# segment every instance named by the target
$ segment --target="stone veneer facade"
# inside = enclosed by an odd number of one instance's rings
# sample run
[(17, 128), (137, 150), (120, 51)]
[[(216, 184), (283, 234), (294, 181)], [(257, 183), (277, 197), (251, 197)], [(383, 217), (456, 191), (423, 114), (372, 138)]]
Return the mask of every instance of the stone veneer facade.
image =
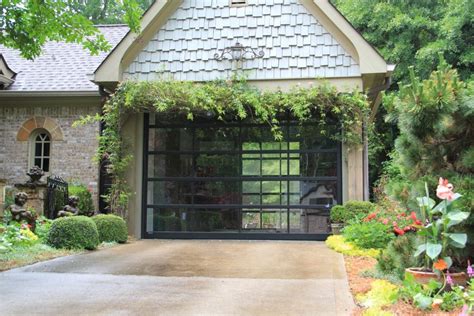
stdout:
[(98, 165), (92, 160), (98, 145), (99, 124), (84, 125), (76, 128), (72, 127), (73, 122), (86, 115), (93, 115), (100, 111), (100, 102), (98, 97), (92, 103), (90, 99), (84, 102), (80, 100), (68, 100), (61, 104), (53, 101), (51, 105), (39, 104), (29, 104), (23, 100), (19, 103), (11, 99), (7, 102), (0, 100), (0, 181), (4, 181), (8, 185), (25, 182), (27, 178), (26, 173), (31, 166), (29, 162), (30, 148), (30, 141), (20, 141), (16, 138), (24, 123), (34, 117), (42, 117), (52, 119), (60, 127), (62, 134), (62, 140), (56, 140), (53, 134), (50, 165), (50, 174), (57, 175), (69, 182), (75, 180), (89, 187), (93, 194), (95, 203), (97, 203), (98, 191)]

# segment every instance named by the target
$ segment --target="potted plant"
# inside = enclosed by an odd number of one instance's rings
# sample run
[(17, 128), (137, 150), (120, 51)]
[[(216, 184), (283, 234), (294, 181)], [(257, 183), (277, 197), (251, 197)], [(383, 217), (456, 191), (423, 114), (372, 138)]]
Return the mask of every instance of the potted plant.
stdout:
[(461, 211), (455, 208), (454, 201), (461, 197), (461, 195), (453, 192), (453, 185), (449, 183), (447, 179), (440, 178), (436, 196), (442, 200), (437, 206), (435, 201), (429, 197), (427, 185), (425, 184), (426, 192), (426, 196), (417, 198), (418, 204), (421, 211), (421, 218), (424, 225), (420, 225), (417, 233), (419, 237), (420, 243), (417, 248), (414, 255), (417, 256), (424, 254), (423, 267), (407, 268), (406, 272), (412, 274), (417, 282), (422, 283), (428, 283), (431, 279), (442, 280), (446, 283), (454, 284), (465, 285), (467, 280), (467, 275), (463, 272), (458, 272), (454, 271), (452, 256), (456, 248), (460, 249), (465, 247), (467, 240), (467, 234), (462, 232), (454, 231), (454, 227), (468, 218), (471, 213)]
[(330, 214), (331, 228), (332, 234), (337, 235), (339, 235), (345, 224), (347, 220), (347, 212), (344, 206), (340, 205), (336, 205), (331, 208)]

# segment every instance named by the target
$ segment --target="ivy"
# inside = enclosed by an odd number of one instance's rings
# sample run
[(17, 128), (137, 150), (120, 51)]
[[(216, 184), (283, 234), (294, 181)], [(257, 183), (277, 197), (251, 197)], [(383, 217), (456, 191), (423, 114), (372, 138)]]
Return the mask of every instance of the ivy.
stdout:
[[(82, 118), (78, 124), (101, 120), (106, 126), (100, 137), (96, 160), (101, 161), (106, 159), (110, 162), (108, 170), (113, 179), (113, 183), (106, 197), (111, 209), (121, 216), (126, 217), (126, 206), (131, 193), (126, 181), (125, 173), (132, 157), (126, 150), (121, 130), (126, 119), (130, 114), (147, 112), (160, 114), (174, 119), (193, 120), (197, 117), (212, 117), (220, 121), (248, 120), (253, 122), (268, 125), (277, 141), (282, 139), (279, 119), (289, 114), (301, 123), (310, 119), (316, 119), (322, 134), (344, 143), (349, 146), (360, 144), (362, 140), (360, 129), (368, 114), (369, 108), (366, 96), (357, 92), (349, 94), (339, 93), (335, 88), (325, 85), (309, 88), (295, 87), (288, 92), (278, 91), (260, 91), (247, 83), (245, 79), (235, 78), (227, 81), (217, 81), (205, 83), (198, 83), (167, 80), (138, 82), (134, 81), (126, 81), (121, 83), (114, 94), (107, 100), (101, 116)], [(334, 135), (329, 133), (331, 126), (328, 121), (337, 121), (342, 132)]]

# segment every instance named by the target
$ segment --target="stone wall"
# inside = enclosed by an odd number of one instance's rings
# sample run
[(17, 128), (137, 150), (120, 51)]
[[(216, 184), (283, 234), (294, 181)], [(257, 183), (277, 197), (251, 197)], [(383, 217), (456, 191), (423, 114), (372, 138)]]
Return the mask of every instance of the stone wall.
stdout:
[(11, 100), (7, 102), (0, 101), (0, 180), (5, 180), (7, 185), (25, 182), (27, 178), (26, 173), (31, 166), (30, 158), (29, 141), (19, 141), (17, 137), (24, 123), (33, 117), (40, 117), (49, 118), (56, 122), (62, 132), (62, 140), (54, 140), (54, 135), (52, 140), (50, 174), (58, 175), (69, 182), (73, 180), (80, 182), (91, 188), (93, 192), (95, 203), (97, 203), (98, 166), (92, 160), (98, 145), (99, 124), (84, 125), (76, 128), (72, 127), (73, 122), (85, 115), (93, 115), (100, 110), (100, 101), (98, 97), (93, 99), (89, 98), (70, 100), (55, 100), (50, 102), (43, 100), (39, 101)]

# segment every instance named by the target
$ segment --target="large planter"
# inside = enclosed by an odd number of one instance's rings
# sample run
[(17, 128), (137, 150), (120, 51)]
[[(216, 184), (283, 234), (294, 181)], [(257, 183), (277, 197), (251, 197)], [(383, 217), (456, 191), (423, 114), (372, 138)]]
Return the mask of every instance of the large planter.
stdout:
[[(433, 272), (429, 271), (424, 271), (424, 268), (408, 268), (404, 271), (414, 276), (416, 282), (423, 284), (427, 284), (430, 280), (434, 279), (438, 281), (443, 282), (442, 276), (439, 276)], [(460, 285), (465, 286), (467, 283), (467, 275), (463, 272), (456, 273), (449, 273), (455, 285)]]
[(341, 234), (341, 230), (344, 228), (344, 224), (340, 223), (331, 223), (331, 230), (333, 235), (337, 235)]

